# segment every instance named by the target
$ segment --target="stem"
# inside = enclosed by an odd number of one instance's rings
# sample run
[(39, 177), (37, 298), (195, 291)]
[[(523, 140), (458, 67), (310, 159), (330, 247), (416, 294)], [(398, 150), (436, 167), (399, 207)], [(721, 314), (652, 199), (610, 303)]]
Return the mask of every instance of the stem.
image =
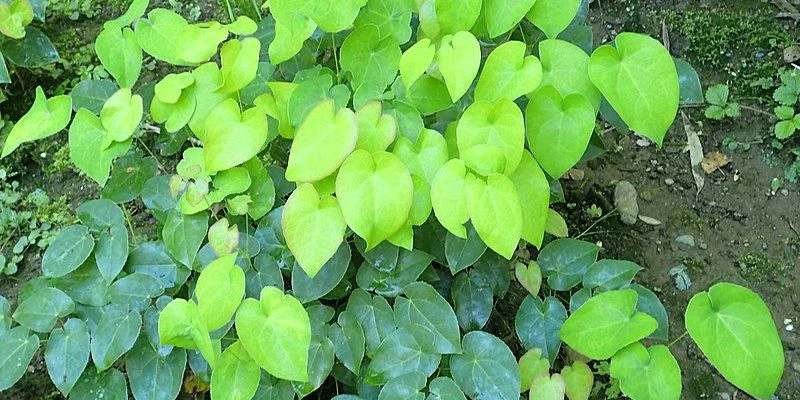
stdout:
[(680, 336), (671, 342), (667, 345), (668, 348), (671, 347), (682, 339), (686, 336), (688, 335), (688, 331), (684, 331)]
[(767, 116), (771, 118), (777, 118), (776, 116), (771, 113), (767, 112), (751, 106), (741, 105), (740, 103), (740, 108), (747, 110)]
[(225, 4), (228, 15), (230, 19), (231, 23), (235, 20), (232, 8), (230, 2), (230, 0), (225, 0)]
[(579, 239), (582, 237), (586, 236), (589, 231), (597, 225), (618, 211), (615, 209), (604, 215), (596, 221), (580, 234), (574, 237), (575, 239)]
[(337, 79), (337, 83), (339, 83), (340, 77), (340, 68), (337, 49), (335, 45), (335, 36), (332, 32), (331, 34), (333, 46), (333, 53), (336, 69)]
[(137, 241), (136, 237), (131, 220), (132, 220), (131, 216), (125, 204), (122, 204), (122, 208), (124, 212), (125, 218), (128, 225), (128, 227), (131, 233), (131, 237), (133, 245), (135, 246), (137, 245)]
[(136, 138), (139, 142), (145, 149), (149, 155), (153, 157), (156, 161), (159, 169), (162, 172), (166, 172), (165, 168), (164, 167), (155, 155), (144, 142), (141, 138), (137, 136)]
[(263, 19), (263, 17), (260, 10), (260, 6), (257, 5), (256, 0), (251, 0), (251, 4), (255, 12), (256, 12), (256, 16), (258, 17), (259, 21)]

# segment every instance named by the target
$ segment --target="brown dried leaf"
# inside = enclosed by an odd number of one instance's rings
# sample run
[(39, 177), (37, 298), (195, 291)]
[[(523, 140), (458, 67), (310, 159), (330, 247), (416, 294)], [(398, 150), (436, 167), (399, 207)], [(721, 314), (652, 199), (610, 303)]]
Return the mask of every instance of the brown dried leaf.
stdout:
[(643, 222), (648, 225), (654, 226), (658, 226), (663, 224), (661, 221), (652, 217), (641, 215), (639, 215), (639, 219)]
[(697, 132), (691, 124), (687, 116), (683, 111), (681, 113), (684, 129), (686, 133), (688, 142), (687, 145), (691, 161), (691, 169), (697, 189), (697, 196), (704, 187), (705, 177), (699, 172), (702, 161), (704, 157), (703, 149)]
[(725, 155), (717, 151), (715, 151), (705, 156), (701, 164), (702, 167), (706, 174), (710, 174), (722, 168), (730, 163), (730, 159)]

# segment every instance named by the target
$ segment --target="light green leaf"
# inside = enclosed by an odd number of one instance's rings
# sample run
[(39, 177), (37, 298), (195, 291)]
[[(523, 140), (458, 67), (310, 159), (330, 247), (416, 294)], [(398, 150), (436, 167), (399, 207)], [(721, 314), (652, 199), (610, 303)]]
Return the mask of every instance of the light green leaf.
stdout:
[(95, 50), (102, 64), (105, 68), (115, 79), (121, 87), (131, 88), (136, 84), (141, 72), (143, 62), (142, 50), (138, 43), (136, 34), (128, 27), (121, 28), (109, 26), (102, 31), (98, 36), (95, 42)]
[(631, 33), (621, 33), (615, 40), (615, 47), (605, 45), (595, 50), (590, 60), (589, 73), (592, 81), (603, 94), (613, 108), (631, 129), (653, 140), (660, 146), (667, 131), (674, 121), (679, 106), (679, 84), (677, 72), (674, 62), (666, 48), (658, 41), (648, 36)]
[(530, 396), (530, 400), (563, 400), (565, 395), (565, 383), (563, 377), (559, 374), (554, 374), (549, 376), (542, 376), (534, 379), (531, 385)]
[(406, 88), (410, 89), (413, 85), (428, 69), (436, 56), (436, 46), (432, 43), (430, 39), (424, 38), (416, 43), (402, 54), (399, 66), (399, 71)]
[(211, 366), (215, 365), (216, 355), (208, 330), (196, 304), (193, 302), (182, 299), (174, 299), (160, 313), (158, 321), (158, 333), (161, 345), (170, 345), (199, 351)]
[(444, 138), (439, 132), (429, 129), (422, 129), (415, 144), (405, 137), (401, 137), (395, 142), (393, 152), (408, 168), (411, 174), (423, 178), (428, 185), (432, 184), (438, 172), (449, 160), (447, 144)]
[(258, 389), (259, 384), (261, 377), (261, 369), (250, 356), (239, 341), (237, 341), (228, 347), (221, 355), (212, 373), (211, 380), (211, 395), (215, 398), (234, 400), (248, 400), (252, 399)]
[(371, 154), (364, 150), (355, 150), (342, 165), (336, 180), (336, 193), (347, 225), (367, 243), (366, 249), (370, 250), (388, 238), (404, 225), (409, 215), (412, 206), (414, 186), (409, 171), (398, 157), (390, 153), (382, 152)]
[(393, 0), (369, 0), (354, 22), (356, 28), (368, 25), (375, 26), (379, 31), (379, 36), (382, 38), (393, 37), (398, 44), (404, 44), (409, 41), (412, 34), (411, 24), (412, 14), (414, 10), (414, 6), (412, 1), (405, 0), (401, 1)]
[(540, 41), (539, 46), (539, 53), (543, 69), (543, 79), (540, 87), (554, 86), (563, 97), (575, 94), (582, 94), (591, 104), (596, 112), (600, 109), (602, 95), (589, 78), (589, 55), (579, 47), (567, 41), (551, 39)]
[[(594, 385), (594, 378), (593, 371), (589, 368), (587, 364), (581, 361), (576, 361), (570, 366), (566, 366), (562, 369), (561, 374), (565, 383), (565, 395), (571, 400), (588, 400)], [(619, 356), (619, 352), (616, 356), (615, 357)], [(637, 346), (635, 344), (631, 346)]]
[(541, 349), (537, 348), (533, 348), (525, 353), (519, 360), (519, 368), (521, 380), (521, 385), (520, 392), (523, 393), (529, 391), (534, 380), (540, 377), (548, 376), (550, 371), (550, 365), (547, 357), (543, 358)]
[(150, 275), (138, 272), (128, 275), (118, 280), (111, 285), (107, 293), (109, 300), (113, 303), (128, 306), (135, 311), (142, 312), (150, 305), (151, 299), (160, 296), (165, 291), (160, 280)]
[(71, 318), (62, 327), (52, 331), (48, 339), (44, 355), (48, 373), (53, 383), (63, 395), (67, 396), (75, 385), (86, 367), (89, 359), (90, 351), (90, 339), (88, 327), (82, 320)]
[(85, 109), (80, 109), (76, 114), (69, 131), (69, 142), (70, 158), (75, 165), (101, 186), (105, 186), (113, 160), (125, 154), (131, 146), (131, 139), (121, 142), (115, 142), (107, 146), (109, 133), (104, 128), (100, 118)]
[(342, 242), (346, 229), (346, 224), (337, 199), (332, 196), (320, 197), (312, 184), (303, 184), (296, 189), (289, 198), (283, 213), (282, 222), (283, 231), (287, 245), (292, 252), (300, 266), (310, 277), (314, 277), (322, 267), (336, 252)]
[(467, 229), (462, 225), (469, 220), (470, 216), (467, 205), (467, 188), (475, 178), (467, 169), (463, 161), (459, 159), (453, 159), (446, 163), (438, 172), (431, 185), (431, 197), (433, 209), (437, 219), (452, 234), (463, 239), (467, 239)]
[(100, 398), (107, 400), (128, 400), (128, 394), (126, 380), (122, 372), (116, 369), (112, 369), (104, 371), (99, 371), (95, 368), (87, 368), (72, 390), (70, 397), (71, 400), (96, 400)]
[(669, 339), (669, 320), (668, 315), (664, 306), (656, 294), (645, 287), (638, 284), (634, 284), (629, 287), (638, 293), (637, 310), (645, 313), (653, 317), (658, 321), (659, 327), (650, 337), (656, 339), (665, 341)]
[(356, 144), (356, 149), (363, 149), (372, 153), (387, 150), (390, 145), (394, 142), (397, 135), (398, 127), (397, 120), (390, 114), (382, 114), (382, 104), (378, 101), (373, 101), (366, 104), (355, 113), (356, 119), (358, 123), (358, 140)]
[[(457, 102), (470, 88), (478, 73), (481, 61), (481, 51), (479, 42), (471, 32), (462, 31), (452, 35), (445, 36), (442, 40), (441, 46), (436, 54), (436, 59), (440, 70), (444, 79), (453, 102)], [(460, 8), (463, 6), (454, 6), (454, 8)]]
[[(493, 104), (486, 102), (475, 102), (464, 113), (459, 122), (457, 130), (457, 145), (462, 158), (468, 167), (483, 175), (489, 175), (493, 173), (512, 173), (520, 163), (524, 149), (525, 133), (525, 122), (521, 111), (517, 105), (509, 100), (502, 99)], [(487, 149), (498, 156), (499, 164), (491, 167), (501, 167), (499, 171), (486, 166), (484, 155)]]
[(210, 332), (224, 327), (233, 317), (244, 296), (245, 288), (245, 275), (243, 270), (235, 264), (237, 254), (233, 253), (217, 259), (204, 268), (197, 281), (197, 285), (195, 289), (195, 295), (198, 305), (198, 309)]
[(536, 91), (532, 96), (526, 112), (527, 131), (528, 141), (533, 155), (549, 175), (555, 178), (560, 178), (580, 161), (587, 148), (595, 127), (595, 111), (587, 99), (582, 94), (574, 94), (563, 97), (555, 87), (547, 86)]
[(681, 381), (681, 370), (676, 360), (665, 345), (657, 345), (647, 348), (640, 343), (633, 343), (620, 351), (612, 357), (610, 371), (611, 377), (619, 380), (621, 389), (624, 394), (635, 400), (646, 400), (653, 399), (676, 400), (680, 399), (682, 386)]
[(223, 83), (216, 91), (227, 94), (237, 92), (247, 86), (256, 76), (258, 67), (260, 48), (261, 45), (259, 40), (252, 37), (240, 40), (236, 39), (226, 42), (222, 47), (220, 51), (220, 56), (222, 64), (222, 69)]
[(413, 324), (419, 324), (430, 330), (434, 335), (433, 350), (439, 354), (455, 354), (461, 352), (461, 347), (458, 320), (452, 308), (442, 296), (429, 284), (422, 282), (415, 282), (402, 289), (406, 297), (397, 297), (395, 304), (395, 318), (398, 326), (409, 326)]
[(181, 390), (187, 359), (186, 351), (182, 349), (173, 349), (168, 355), (163, 356), (156, 352), (147, 340), (140, 339), (126, 357), (125, 368), (130, 384), (132, 395), (137, 399), (160, 400), (171, 400), (176, 399)]
[(235, 35), (244, 36), (249, 36), (253, 35), (257, 32), (258, 28), (258, 24), (250, 18), (246, 16), (238, 16), (235, 21), (229, 24), (223, 25), (223, 27), (231, 33)]
[(315, 0), (310, 16), (319, 26), (322, 31), (332, 33), (343, 31), (350, 27), (359, 14), (360, 9), (367, 4), (367, 0)]
[(330, 338), (334, 345), (336, 357), (347, 369), (358, 375), (360, 372), (361, 365), (365, 354), (365, 334), (354, 312), (345, 309), (337, 318), (337, 324), (333, 324), (329, 332)]
[(452, 377), (466, 395), (473, 399), (484, 398), (503, 400), (519, 400), (520, 376), (516, 359), (510, 349), (498, 338), (488, 333), (476, 331), (465, 334), (463, 340), (463, 354), (453, 355), (450, 359), (450, 366)]
[(431, 375), (438, 369), (442, 356), (434, 351), (434, 345), (435, 335), (425, 326), (414, 324), (410, 324), (393, 331), (378, 347), (368, 367), (365, 379), (366, 383), (373, 385), (383, 385), (395, 378), (414, 372), (419, 372), (427, 376)]
[(45, 252), (42, 261), (42, 271), (45, 277), (60, 277), (66, 275), (81, 266), (91, 253), (94, 248), (94, 240), (86, 227), (79, 225), (73, 225), (63, 229), (56, 237)]
[(164, 225), (162, 232), (162, 237), (166, 248), (172, 257), (185, 266), (190, 268), (193, 266), (195, 258), (205, 238), (208, 231), (208, 216), (204, 213), (200, 213), (193, 215), (188, 215), (178, 212), (171, 212)]
[[(528, 13), (537, 1), (537, 0), (520, 0), (516, 1), (498, 0), (485, 0), (484, 5), (485, 9), (484, 12), (489, 35), (491, 38), (495, 38), (509, 31), (517, 25)], [(545, 0), (538, 0), (540, 2)]]
[(143, 101), (141, 96), (137, 95), (133, 95), (129, 88), (122, 88), (106, 101), (100, 113), (100, 119), (104, 129), (107, 133), (104, 138), (103, 148), (106, 149), (114, 142), (124, 142), (132, 137), (141, 122), (143, 114)]
[(368, 101), (380, 98), (383, 94), (385, 88), (393, 82), (398, 72), (402, 52), (394, 37), (383, 38), (378, 28), (372, 25), (365, 25), (359, 27), (351, 33), (343, 43), (341, 49), (341, 66), (343, 70), (351, 73), (353, 78), (352, 85), (354, 92), (354, 105), (359, 108)]
[(117, 18), (106, 22), (103, 26), (117, 26), (121, 27), (130, 25), (143, 16), (149, 4), (149, 0), (133, 0), (124, 14)]
[(686, 327), (691, 337), (698, 345), (705, 355), (727, 380), (756, 398), (770, 398), (775, 392), (780, 382), (784, 365), (784, 355), (781, 341), (769, 310), (761, 298), (749, 289), (729, 283), (721, 283), (711, 287), (707, 292), (700, 292), (691, 299), (686, 311)]
[(485, 101), (493, 103), (501, 99), (514, 100), (538, 88), (542, 80), (542, 64), (534, 55), (525, 57), (526, 49), (525, 43), (516, 41), (509, 41), (495, 48), (487, 59), (476, 88), (475, 101)]
[(548, 210), (550, 199), (550, 186), (545, 175), (537, 162), (526, 149), (523, 153), (521, 161), (515, 171), (508, 176), (517, 191), (519, 202), (522, 208), (522, 239), (540, 248), (542, 243), (548, 218)]
[(190, 66), (206, 62), (217, 53), (217, 48), (228, 36), (228, 31), (218, 23), (202, 25), (191, 25), (180, 15), (169, 9), (158, 8), (150, 11), (147, 19), (143, 19), (138, 22), (136, 28), (137, 39), (139, 44), (145, 52), (158, 59), (177, 66)]
[(34, 10), (31, 4), (28, 0), (10, 0), (7, 2), (0, 2), (0, 33), (13, 39), (22, 39), (25, 35), (25, 27), (33, 21), (34, 15)]
[(44, 287), (37, 289), (22, 301), (17, 308), (12, 316), (13, 319), (22, 326), (33, 331), (44, 333), (52, 330), (57, 320), (70, 314), (74, 311), (75, 305), (72, 299), (60, 290), (50, 287)]
[(26, 329), (22, 327), (16, 327), (12, 329), (0, 332), (0, 343), (3, 343), (4, 350), (0, 356), (0, 391), (3, 391), (13, 386), (25, 373), (32, 359), (39, 347), (39, 339), (37, 335), (31, 333)]
[(511, 259), (521, 239), (522, 227), (522, 209), (516, 189), (512, 181), (504, 175), (498, 174), (491, 174), (486, 180), (476, 179), (469, 183), (466, 196), (469, 215), (476, 230), (483, 241), (493, 250), (507, 259)]
[(134, 310), (128, 310), (127, 306), (113, 305), (104, 309), (102, 316), (97, 327), (92, 333), (91, 348), (92, 361), (100, 372), (111, 367), (115, 361), (131, 349), (134, 345), (142, 327), (142, 319), (140, 314)]
[(47, 99), (42, 88), (37, 86), (36, 93), (36, 98), (32, 107), (14, 126), (6, 139), (3, 149), (2, 157), (9, 155), (23, 143), (35, 141), (49, 137), (63, 130), (69, 122), (72, 114), (72, 99), (67, 95), (57, 96)]
[(628, 289), (601, 293), (591, 298), (572, 314), (564, 324), (560, 332), (561, 339), (574, 350), (592, 359), (601, 360), (610, 358), (618, 351), (628, 345), (646, 337), (658, 327), (657, 321), (648, 315), (635, 310), (638, 296), (635, 291)]
[(280, 0), (270, 2), (270, 11), (275, 20), (275, 33), (274, 38), (269, 47), (269, 56), (270, 62), (276, 65), (280, 64), (290, 59), (299, 53), (302, 48), (305, 41), (312, 36), (317, 27), (316, 23), (307, 16), (312, 10), (314, 3), (310, 2), (294, 0)]
[(481, 14), (481, 0), (422, 0), (417, 2), (418, 10), (420, 21), (420, 26), (426, 35), (432, 39), (436, 39), (462, 31), (469, 31), (475, 24)]
[(531, 22), (545, 33), (549, 39), (554, 39), (563, 31), (567, 28), (576, 16), (581, 5), (582, 0), (537, 0), (533, 5), (532, 9), (528, 12), (527, 17)]
[[(359, 136), (359, 125), (353, 112), (347, 108), (336, 112), (333, 100), (326, 100), (314, 108), (297, 131), (290, 153), (286, 173), (286, 179), (293, 182), (317, 182), (331, 175), (341, 166), (356, 147)], [(324, 153), (318, 150), (325, 149)]]
[(274, 287), (265, 287), (261, 293), (261, 300), (247, 299), (241, 304), (236, 316), (236, 327), (241, 343), (259, 366), (277, 378), (303, 382), (308, 381), (308, 351), (311, 341), (311, 325), (308, 315), (298, 300)]
[(268, 118), (256, 108), (250, 108), (241, 113), (238, 103), (232, 99), (228, 99), (214, 109), (208, 117), (206, 124), (204, 146), (205, 169), (211, 174), (232, 168), (244, 163), (258, 154), (268, 139)]

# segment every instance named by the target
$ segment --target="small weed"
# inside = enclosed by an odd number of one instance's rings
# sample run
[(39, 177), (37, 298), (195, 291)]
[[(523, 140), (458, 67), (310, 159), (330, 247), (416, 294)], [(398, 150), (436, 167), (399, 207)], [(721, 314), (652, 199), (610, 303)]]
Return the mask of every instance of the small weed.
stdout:
[(706, 118), (716, 120), (722, 120), (726, 118), (735, 118), (741, 116), (741, 108), (738, 102), (734, 102), (730, 100), (730, 90), (728, 86), (723, 84), (717, 84), (708, 88), (706, 92), (706, 100), (709, 105), (705, 111)]

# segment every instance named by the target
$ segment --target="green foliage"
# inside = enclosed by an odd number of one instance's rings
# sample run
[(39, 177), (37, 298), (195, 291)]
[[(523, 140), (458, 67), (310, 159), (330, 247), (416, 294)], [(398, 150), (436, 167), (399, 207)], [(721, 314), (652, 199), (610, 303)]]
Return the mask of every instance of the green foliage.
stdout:
[(717, 120), (721, 120), (727, 117), (734, 118), (741, 116), (741, 111), (739, 103), (730, 101), (730, 95), (729, 86), (722, 84), (717, 84), (708, 88), (706, 92), (706, 100), (709, 105), (705, 111), (706, 118)]
[[(26, 286), (15, 307), (0, 301), (0, 343), (14, 350), (0, 356), (0, 388), (6, 389), (19, 379), (39, 345), (37, 333), (49, 337), (45, 360), (54, 384), (71, 398), (127, 398), (128, 383), (134, 399), (175, 399), (184, 376), (210, 391), (213, 399), (332, 397), (329, 387), (340, 388), (338, 399), (453, 398), (517, 400), (526, 391), (531, 399), (587, 399), (595, 379), (588, 364), (563, 365), (563, 346), (596, 360), (611, 360), (610, 373), (629, 397), (645, 399), (674, 397), (675, 366), (666, 346), (637, 347), (643, 338), (668, 340), (667, 314), (655, 293), (632, 282), (640, 267), (626, 261), (597, 260), (601, 247), (574, 239), (551, 239), (568, 236), (567, 222), (549, 208), (551, 184), (584, 158), (604, 96), (626, 124), (661, 144), (682, 96), (677, 66), (663, 46), (650, 37), (628, 33), (587, 55), (581, 46), (555, 38), (571, 25), (584, 30), (579, 2), (527, 1), (273, 0), (261, 22), (242, 17), (228, 24), (190, 21), (173, 10), (148, 8), (148, 0), (137, 0), (122, 17), (106, 23), (94, 48), (115, 82), (94, 79), (76, 86), (70, 97), (45, 100), (43, 93), (6, 144), (8, 154), (24, 141), (43, 138), (63, 129), (76, 108), (69, 130), (71, 162), (102, 187), (102, 198), (77, 207), (79, 222), (62, 230), (42, 257), (43, 276)], [(518, 363), (508, 344), (486, 331), (496, 303), (508, 293), (513, 273), (528, 292), (515, 317), (515, 336), (528, 352)], [(748, 392), (767, 393), (781, 374), (770, 359), (763, 363), (771, 385), (753, 386), (753, 376), (728, 369), (691, 318), (713, 319), (690, 304), (689, 332), (724, 375)], [(731, 310), (734, 316), (756, 321), (729, 333), (747, 345), (733, 350), (736, 357), (754, 347), (750, 339), (773, 325), (764, 305)], [(146, 91), (138, 83), (144, 55), (176, 67)], [(130, 219), (128, 201), (154, 215), (144, 242)], [(181, 154), (164, 162), (143, 145), (155, 129), (166, 142), (161, 155)], [(539, 57), (529, 54), (526, 17), (542, 31)], [(31, 124), (54, 114), (59, 124)], [(734, 301), (754, 301), (738, 291)]]

